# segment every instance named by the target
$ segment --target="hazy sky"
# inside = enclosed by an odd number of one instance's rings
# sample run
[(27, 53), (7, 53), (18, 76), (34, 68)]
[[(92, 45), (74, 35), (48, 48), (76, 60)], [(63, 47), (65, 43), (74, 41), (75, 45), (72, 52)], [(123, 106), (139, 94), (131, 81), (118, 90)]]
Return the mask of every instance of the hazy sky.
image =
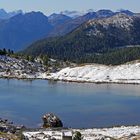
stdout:
[(0, 8), (3, 8), (8, 11), (16, 10), (21, 9), (24, 11), (28, 12), (29, 11), (41, 11), (48, 15), (54, 12), (59, 12), (65, 10), (76, 10), (81, 11), (89, 9), (99, 10), (100, 9), (106, 9), (117, 10), (122, 8), (123, 9), (127, 9), (131, 10), (135, 12), (140, 12), (140, 0), (0, 0)]

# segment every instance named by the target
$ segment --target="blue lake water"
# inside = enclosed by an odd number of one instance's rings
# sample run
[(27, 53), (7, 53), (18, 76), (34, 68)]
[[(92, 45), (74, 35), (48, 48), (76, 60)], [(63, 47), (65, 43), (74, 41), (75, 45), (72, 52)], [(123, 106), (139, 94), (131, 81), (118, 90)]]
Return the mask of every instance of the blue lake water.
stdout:
[(115, 125), (136, 125), (140, 124), (140, 85), (130, 85), (108, 84), (98, 84), (74, 83), (56, 82), (52, 82), (45, 80), (36, 80), (32, 81), (20, 80), (12, 80), (0, 79), (0, 117), (9, 119), (18, 124), (23, 124), (29, 127), (39, 127), (42, 122), (41, 118), (45, 113), (52, 112), (59, 116), (63, 122), (66, 127), (83, 128), (103, 127), (107, 127)]

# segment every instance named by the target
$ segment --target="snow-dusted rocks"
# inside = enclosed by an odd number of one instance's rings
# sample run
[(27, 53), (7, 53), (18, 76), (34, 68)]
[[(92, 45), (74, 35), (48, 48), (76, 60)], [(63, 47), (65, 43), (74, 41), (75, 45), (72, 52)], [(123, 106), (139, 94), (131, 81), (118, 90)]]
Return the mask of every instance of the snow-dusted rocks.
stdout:
[(118, 13), (120, 14), (117, 14), (112, 17), (100, 19), (94, 20), (90, 20), (88, 21), (86, 26), (90, 25), (91, 26), (95, 26), (93, 25), (98, 24), (103, 25), (104, 28), (106, 28), (110, 25), (112, 25), (116, 27), (121, 27), (126, 29), (130, 29), (128, 28), (131, 27), (134, 19), (135, 18), (122, 13)]
[(46, 78), (50, 79), (66, 81), (81, 82), (85, 82), (102, 83), (129, 83), (140, 84), (140, 62), (136, 61), (135, 62), (129, 63), (123, 65), (115, 66), (109, 66), (94, 64), (90, 65), (86, 65), (72, 68), (68, 67), (56, 73), (52, 73), (51, 75)]
[(0, 54), (0, 77), (3, 78), (20, 78), (18, 79), (23, 78), (45, 78), (46, 76), (45, 72), (45, 68), (41, 64), (36, 62), (34, 63), (28, 61), (23, 59), (19, 59), (13, 58), (6, 56), (1, 56)]
[(52, 138), (59, 140), (63, 140), (63, 136), (71, 136), (77, 131), (81, 133), (82, 140), (136, 140), (136, 138), (138, 138), (137, 140), (140, 138), (140, 127), (138, 126), (132, 126), (128, 127), (123, 126), (119, 127), (110, 128), (96, 129), (72, 129), (66, 130), (68, 129), (56, 130), (43, 130), (28, 132), (23, 132), (23, 134), (26, 138), (28, 140), (37, 140), (35, 139), (42, 140), (48, 140)]
[(90, 36), (102, 36), (105, 34), (102, 32), (102, 28), (100, 27), (100, 28), (97, 26), (102, 26), (105, 30), (108, 30), (111, 26), (116, 28), (125, 30), (126, 31), (130, 31), (131, 29), (134, 25), (134, 21), (136, 17), (137, 16), (130, 16), (126, 14), (122, 13), (117, 13), (119, 14), (116, 14), (113, 16), (106, 18), (96, 19), (92, 20), (94, 19), (88, 21), (85, 25), (85, 29), (90, 29), (87, 31), (87, 35)]
[(82, 135), (84, 140), (103, 140), (101, 139), (107, 140), (111, 140), (116, 139), (116, 140), (120, 139), (119, 140), (123, 139), (126, 140), (131, 139), (133, 140), (134, 136), (136, 136), (140, 134), (140, 127), (138, 126), (134, 126), (134, 127), (132, 126), (128, 127), (123, 126), (119, 127), (108, 128), (98, 129), (88, 129), (78, 130)]
[(61, 129), (63, 130), (57, 130), (45, 129), (47, 130), (42, 130), (34, 131), (30, 132), (30, 131), (23, 132), (23, 134), (26, 140), (64, 140), (64, 138), (72, 138), (72, 131), (70, 130)]

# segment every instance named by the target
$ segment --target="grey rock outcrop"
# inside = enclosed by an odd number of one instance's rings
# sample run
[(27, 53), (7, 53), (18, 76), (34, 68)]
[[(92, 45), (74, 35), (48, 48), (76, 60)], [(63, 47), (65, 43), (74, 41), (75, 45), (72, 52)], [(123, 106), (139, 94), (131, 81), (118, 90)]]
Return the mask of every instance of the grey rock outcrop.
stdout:
[(52, 128), (59, 127), (63, 127), (63, 123), (62, 122), (57, 116), (52, 113), (49, 113), (47, 114), (42, 117), (44, 123), (43, 126), (45, 128)]

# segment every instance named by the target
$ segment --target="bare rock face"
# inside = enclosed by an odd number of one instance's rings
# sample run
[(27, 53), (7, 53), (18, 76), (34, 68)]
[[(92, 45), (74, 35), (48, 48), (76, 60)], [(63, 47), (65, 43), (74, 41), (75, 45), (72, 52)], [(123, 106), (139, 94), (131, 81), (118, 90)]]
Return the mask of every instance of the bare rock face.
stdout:
[(63, 127), (63, 123), (62, 122), (57, 116), (52, 113), (49, 113), (45, 115), (42, 117), (44, 123), (43, 126), (45, 128), (50, 128)]

